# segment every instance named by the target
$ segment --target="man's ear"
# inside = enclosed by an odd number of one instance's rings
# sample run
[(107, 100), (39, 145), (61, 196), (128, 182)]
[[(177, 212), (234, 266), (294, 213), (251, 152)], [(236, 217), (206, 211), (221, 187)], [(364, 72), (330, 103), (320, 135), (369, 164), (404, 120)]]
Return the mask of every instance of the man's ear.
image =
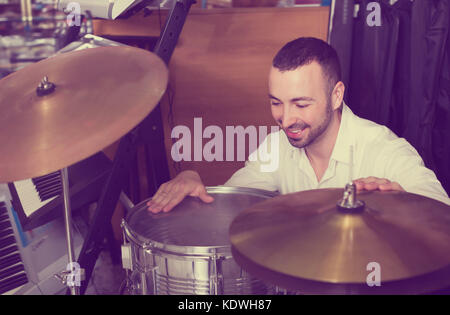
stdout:
[(343, 82), (342, 81), (338, 81), (334, 87), (331, 97), (332, 104), (333, 110), (334, 110), (338, 109), (341, 105), (342, 104), (345, 90), (345, 86)]

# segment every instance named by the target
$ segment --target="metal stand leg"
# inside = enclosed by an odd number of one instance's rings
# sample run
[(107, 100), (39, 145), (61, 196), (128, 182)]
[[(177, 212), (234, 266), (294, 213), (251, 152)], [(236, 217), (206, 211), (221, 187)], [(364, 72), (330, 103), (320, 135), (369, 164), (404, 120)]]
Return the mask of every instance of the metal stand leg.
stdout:
[[(75, 255), (73, 246), (72, 229), (71, 214), (69, 185), (67, 167), (61, 170), (62, 185), (63, 189), (64, 209), (64, 216), (66, 235), (68, 254), (68, 263), (71, 264), (76, 261), (74, 259)], [(79, 295), (79, 288), (74, 285), (76, 284), (72, 282), (69, 286), (70, 291), (72, 295)]]
[(68, 177), (68, 171), (66, 167), (60, 171), (63, 191), (64, 213), (64, 220), (65, 224), (66, 236), (68, 255), (68, 264), (67, 270), (61, 272), (57, 277), (61, 280), (63, 284), (67, 285), (70, 291), (71, 295), (79, 295), (80, 293), (79, 287), (80, 287), (82, 278), (84, 275), (83, 271), (75, 260), (75, 254), (73, 246), (71, 211), (70, 198), (69, 184)]

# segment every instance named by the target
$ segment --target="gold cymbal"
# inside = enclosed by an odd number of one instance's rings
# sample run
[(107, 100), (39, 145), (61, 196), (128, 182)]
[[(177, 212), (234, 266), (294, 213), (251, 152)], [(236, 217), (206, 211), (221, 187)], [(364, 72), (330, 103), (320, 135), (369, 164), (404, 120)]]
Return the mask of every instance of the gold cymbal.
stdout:
[[(393, 191), (386, 192), (376, 191), (358, 193), (358, 199), (364, 201), (366, 206), (363, 212), (351, 214), (340, 212), (336, 207), (337, 201), (342, 198), (343, 189), (320, 189), (279, 196), (255, 205), (245, 210), (237, 216), (230, 226), (230, 237), (233, 248), (233, 255), (238, 263), (250, 272), (263, 279), (286, 288), (295, 289), (311, 293), (343, 293), (353, 290), (360, 292), (420, 293), (438, 289), (450, 285), (450, 207), (438, 201), (410, 193)], [(380, 268), (381, 289), (373, 289), (367, 285), (366, 281), (372, 269), (371, 263), (377, 263)]]
[[(1, 149), (0, 164), (0, 182), (7, 182), (44, 175), (63, 168), (86, 158), (113, 143), (141, 122), (156, 106), (165, 91), (168, 79), (168, 71), (162, 60), (154, 54), (141, 49), (130, 47), (100, 47), (61, 54), (28, 66), (0, 80), (0, 145)], [(50, 87), (47, 95), (38, 96), (37, 88), (44, 77), (48, 77), (48, 81), (56, 85), (52, 93)]]

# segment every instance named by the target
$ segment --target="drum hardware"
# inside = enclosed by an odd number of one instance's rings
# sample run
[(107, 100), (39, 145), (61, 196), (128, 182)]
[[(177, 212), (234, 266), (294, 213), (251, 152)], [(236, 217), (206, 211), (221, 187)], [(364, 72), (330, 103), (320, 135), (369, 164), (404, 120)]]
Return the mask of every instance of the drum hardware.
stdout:
[(215, 197), (213, 204), (205, 204), (196, 198), (188, 197), (169, 213), (155, 215), (148, 212), (146, 204), (147, 200), (142, 202), (133, 208), (122, 222), (124, 241), (122, 248), (123, 266), (126, 270), (128, 290), (134, 294), (207, 294), (211, 295), (226, 294), (263, 294), (270, 293), (272, 289), (257, 279), (250, 277), (235, 264), (231, 255), (227, 231), (229, 223), (239, 210), (238, 204), (252, 204), (277, 195), (270, 192), (255, 189), (224, 187), (207, 187), (207, 191)]
[(36, 92), (38, 96), (42, 96), (50, 94), (53, 92), (54, 92), (56, 85), (53, 83), (49, 81), (47, 76), (44, 76), (44, 77), (36, 89)]
[[(140, 271), (140, 282), (136, 285), (131, 278), (131, 274), (133, 271), (133, 261), (131, 243), (126, 242), (127, 233), (126, 232), (127, 227), (124, 219), (123, 218), (121, 224), (123, 239), (123, 243), (121, 246), (122, 262), (122, 266), (125, 271), (124, 287), (122, 291), (126, 290), (130, 295), (134, 292), (140, 291), (144, 295), (150, 294), (147, 285), (147, 281), (145, 277), (145, 273), (151, 272), (152, 278), (156, 277), (156, 271), (157, 267), (153, 267), (148, 270), (142, 270), (142, 268), (138, 268)], [(145, 243), (141, 245), (142, 251), (149, 251), (151, 254), (151, 243)], [(131, 233), (129, 237), (132, 242), (138, 242), (138, 240), (133, 237)], [(154, 283), (152, 292), (156, 292), (157, 288), (155, 283)], [(139, 285), (143, 287), (137, 286)]]
[[(157, 267), (155, 267), (151, 269), (151, 271), (152, 279), (156, 279), (157, 275), (156, 270), (157, 272)], [(147, 280), (144, 273), (141, 273), (141, 283), (143, 283), (144, 288), (146, 285)], [(157, 289), (157, 285), (155, 280), (152, 287), (154, 293), (158, 292)], [(147, 289), (143, 289), (142, 291), (145, 295), (149, 294), (148, 290)], [(139, 288), (138, 287), (134, 287), (135, 290), (139, 290)], [(133, 290), (132, 293), (134, 292)]]
[[(64, 270), (57, 274), (55, 274), (55, 278), (56, 278), (61, 281), (62, 284), (66, 286), (70, 289), (72, 295), (79, 295), (79, 287), (72, 285), (76, 283), (73, 279), (74, 279), (74, 270)], [(84, 269), (78, 269), (79, 273), (79, 278), (80, 282), (85, 280), (85, 276)]]
[(122, 265), (125, 272), (125, 279), (122, 284), (120, 292), (121, 296), (126, 290), (131, 295), (136, 289), (130, 277), (133, 270), (132, 258), (131, 245), (124, 240), (126, 240), (125, 227), (124, 219), (122, 219), (121, 225), (122, 231), (122, 235), (123, 243), (121, 246)]
[[(220, 282), (218, 281), (222, 279), (222, 275), (219, 276), (217, 268), (218, 260), (218, 259), (217, 255), (212, 255), (211, 258), (211, 265), (210, 289), (211, 295), (217, 295), (221, 293), (223, 293), (223, 282), (218, 283)], [(220, 291), (219, 289), (220, 286)]]
[(343, 197), (337, 204), (337, 208), (341, 211), (345, 213), (354, 213), (361, 212), (365, 209), (364, 208), (365, 205), (363, 201), (359, 200), (356, 199), (356, 185), (352, 182), (347, 184), (346, 185), (344, 191)]
[[(72, 221), (70, 201), (70, 196), (68, 176), (67, 168), (63, 168), (61, 171), (62, 186), (63, 190), (64, 210), (64, 219), (65, 225), (67, 246), (68, 252), (68, 262), (71, 267), (75, 261), (75, 254), (73, 246), (72, 229)], [(63, 283), (67, 283), (72, 295), (79, 295), (79, 288), (74, 281), (67, 282), (67, 278), (63, 277), (64, 280)], [(81, 268), (79, 271), (84, 275), (84, 269)], [(83, 278), (79, 281), (84, 280)], [(54, 90), (54, 84), (53, 87)]]
[(350, 145), (349, 150), (349, 177), (348, 182), (345, 187), (344, 192), (343, 198), (337, 203), (337, 207), (339, 211), (346, 213), (355, 213), (363, 211), (365, 205), (363, 201), (357, 199), (357, 193), (356, 186), (353, 182), (353, 147), (354, 146)]
[[(67, 167), (65, 167), (60, 171), (62, 187), (64, 210), (64, 218), (68, 255), (68, 266), (72, 267), (75, 262), (75, 254), (73, 246), (72, 227), (70, 199), (70, 192)], [(68, 282), (68, 277), (73, 277), (73, 270), (66, 270), (55, 276), (61, 280), (63, 284), (68, 286), (72, 295), (79, 295), (79, 287), (80, 283), (77, 284), (72, 278)], [(55, 89), (55, 84), (49, 81), (47, 76), (44, 77), (36, 89), (37, 95), (41, 97), (53, 93)], [(84, 269), (80, 268), (77, 270), (80, 281), (84, 280)]]

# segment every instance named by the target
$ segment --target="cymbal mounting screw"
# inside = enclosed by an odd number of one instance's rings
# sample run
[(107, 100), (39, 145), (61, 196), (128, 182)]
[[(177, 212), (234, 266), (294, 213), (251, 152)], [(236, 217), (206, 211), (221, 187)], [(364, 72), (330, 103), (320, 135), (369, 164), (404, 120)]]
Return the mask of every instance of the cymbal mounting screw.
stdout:
[(56, 86), (55, 84), (49, 81), (47, 76), (44, 76), (44, 77), (41, 81), (36, 89), (36, 92), (38, 96), (42, 96), (50, 94), (55, 91)]

